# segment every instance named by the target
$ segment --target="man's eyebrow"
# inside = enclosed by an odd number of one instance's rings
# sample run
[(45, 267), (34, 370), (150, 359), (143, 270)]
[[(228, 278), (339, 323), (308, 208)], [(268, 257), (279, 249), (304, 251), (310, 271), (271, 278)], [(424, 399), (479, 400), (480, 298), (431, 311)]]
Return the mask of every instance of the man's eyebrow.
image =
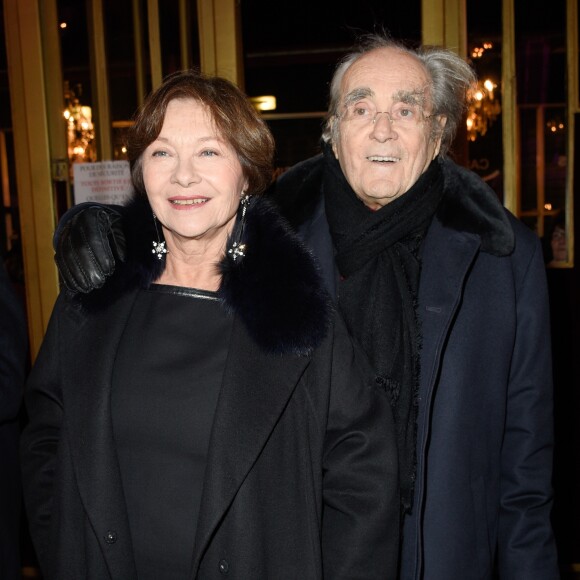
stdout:
[[(419, 88), (421, 89), (407, 90), (400, 90), (395, 92), (392, 96), (393, 102), (400, 102), (412, 105), (425, 106), (426, 100), (426, 88)], [(346, 107), (364, 98), (375, 97), (374, 91), (368, 87), (358, 87), (347, 93), (342, 103)]]
[(345, 107), (347, 107), (355, 102), (359, 101), (358, 100), (374, 96), (374, 92), (370, 88), (366, 87), (360, 87), (354, 89), (347, 94), (344, 99), (343, 103)]
[(426, 101), (426, 93), (425, 89), (418, 89), (414, 90), (400, 90), (393, 94), (393, 102), (400, 102), (413, 105), (424, 106)]

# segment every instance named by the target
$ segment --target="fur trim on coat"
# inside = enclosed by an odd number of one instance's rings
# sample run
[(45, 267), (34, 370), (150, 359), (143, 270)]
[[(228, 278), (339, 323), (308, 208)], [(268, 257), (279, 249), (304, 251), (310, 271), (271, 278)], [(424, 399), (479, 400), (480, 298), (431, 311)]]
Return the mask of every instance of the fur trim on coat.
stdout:
[[(497, 256), (507, 256), (513, 252), (515, 241), (514, 233), (506, 211), (491, 188), (473, 172), (459, 166), (450, 160), (438, 158), (444, 174), (444, 196), (437, 212), (437, 217), (445, 227), (481, 236), (482, 251)], [(283, 216), (296, 228), (303, 224), (309, 217), (318, 203), (322, 194), (322, 187), (324, 164), (323, 155), (318, 155), (296, 165), (281, 176), (271, 190)]]
[[(245, 258), (234, 260), (228, 255), (219, 264), (223, 279), (218, 293), (228, 311), (243, 321), (250, 336), (265, 351), (280, 354), (310, 355), (325, 337), (329, 327), (332, 309), (330, 297), (324, 288), (315, 259), (269, 202), (261, 198), (251, 200), (247, 212), (242, 241), (246, 246)], [(147, 287), (160, 277), (165, 267), (165, 259), (160, 259), (152, 251), (152, 242), (158, 240), (151, 208), (147, 200), (137, 196), (123, 210), (123, 225), (126, 238), (127, 258), (123, 263), (118, 263), (112, 276), (103, 287), (88, 294), (78, 294), (70, 298), (90, 313), (99, 311), (125, 293)], [(232, 235), (235, 236), (239, 228), (238, 222)]]

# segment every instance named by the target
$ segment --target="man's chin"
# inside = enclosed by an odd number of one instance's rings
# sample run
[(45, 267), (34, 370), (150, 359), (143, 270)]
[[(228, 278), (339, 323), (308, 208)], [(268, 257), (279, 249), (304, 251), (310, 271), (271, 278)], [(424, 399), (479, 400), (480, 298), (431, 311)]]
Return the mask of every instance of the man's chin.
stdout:
[(366, 206), (375, 211), (388, 204), (400, 196), (398, 192), (390, 191), (371, 192), (371, 194), (365, 194), (358, 196), (361, 200)]

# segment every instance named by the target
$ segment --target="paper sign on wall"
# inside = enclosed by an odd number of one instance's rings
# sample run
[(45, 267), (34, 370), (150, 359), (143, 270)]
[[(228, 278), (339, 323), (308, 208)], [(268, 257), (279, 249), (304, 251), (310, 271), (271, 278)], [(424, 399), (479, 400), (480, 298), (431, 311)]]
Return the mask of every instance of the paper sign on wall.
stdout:
[(74, 198), (75, 204), (90, 201), (101, 203), (123, 205), (131, 196), (133, 191), (131, 182), (129, 161), (108, 161), (88, 163), (73, 163), (74, 189)]

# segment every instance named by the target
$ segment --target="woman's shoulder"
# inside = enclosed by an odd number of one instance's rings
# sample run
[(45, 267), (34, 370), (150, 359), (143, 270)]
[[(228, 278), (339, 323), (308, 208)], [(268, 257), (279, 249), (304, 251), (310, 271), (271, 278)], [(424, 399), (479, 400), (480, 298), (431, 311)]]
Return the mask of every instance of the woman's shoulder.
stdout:
[(228, 308), (243, 319), (252, 338), (264, 348), (272, 352), (308, 355), (320, 344), (327, 334), (332, 315), (332, 304), (324, 285), (316, 259), (281, 216), (273, 205), (265, 199), (257, 199), (248, 210), (243, 236), (245, 256), (241, 262), (226, 256), (221, 265), (223, 279), (219, 294)]

